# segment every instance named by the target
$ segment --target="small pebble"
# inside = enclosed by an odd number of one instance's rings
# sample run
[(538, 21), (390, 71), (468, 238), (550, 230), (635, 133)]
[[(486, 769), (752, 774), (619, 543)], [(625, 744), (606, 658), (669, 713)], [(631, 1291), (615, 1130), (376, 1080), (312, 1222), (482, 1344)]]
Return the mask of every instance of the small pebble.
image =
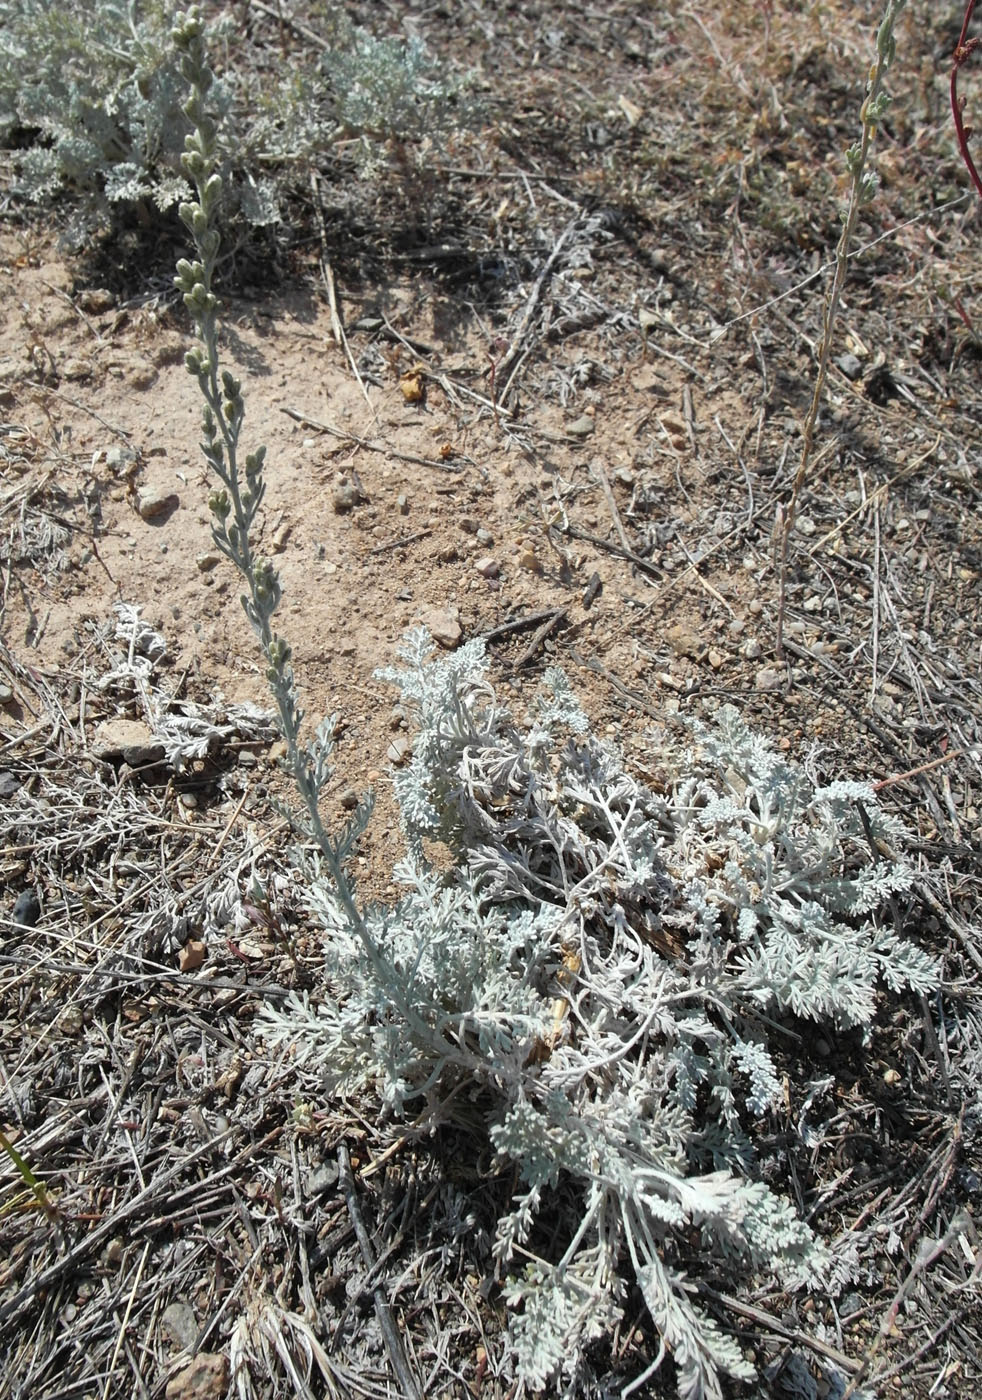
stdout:
[(764, 691), (774, 691), (780, 689), (785, 681), (783, 673), (774, 668), (765, 666), (760, 668), (755, 675), (755, 685), (757, 689)]
[(34, 890), (25, 890), (20, 894), (15, 902), (12, 914), (12, 920), (14, 924), (24, 927), (32, 928), (36, 926), (42, 913), (39, 898)]
[(349, 481), (344, 479), (335, 486), (332, 495), (332, 504), (335, 514), (343, 514), (351, 511), (359, 500), (359, 494), (356, 487)]
[(393, 764), (398, 766), (404, 763), (410, 752), (411, 744), (409, 737), (401, 734), (388, 745), (386, 752), (386, 758)]
[(595, 429), (595, 424), (592, 418), (588, 415), (584, 414), (566, 426), (567, 435), (578, 438), (585, 438), (591, 435)]
[(486, 556), (475, 561), (474, 567), (478, 574), (487, 579), (494, 579), (498, 577), (500, 573), (500, 565), (492, 556)]
[(91, 361), (83, 357), (69, 357), (62, 363), (60, 370), (62, 377), (71, 381), (81, 381), (90, 378), (94, 367)]
[(192, 939), (179, 951), (178, 958), (179, 971), (186, 972), (194, 971), (201, 967), (205, 959), (206, 953), (205, 945), (202, 941)]
[(76, 301), (78, 306), (82, 311), (92, 314), (104, 314), (114, 307), (114, 299), (112, 293), (105, 289), (84, 289), (77, 294)]
[(179, 499), (176, 493), (169, 493), (145, 486), (137, 491), (135, 501), (137, 512), (143, 520), (148, 521), (158, 518), (173, 511), (179, 504)]

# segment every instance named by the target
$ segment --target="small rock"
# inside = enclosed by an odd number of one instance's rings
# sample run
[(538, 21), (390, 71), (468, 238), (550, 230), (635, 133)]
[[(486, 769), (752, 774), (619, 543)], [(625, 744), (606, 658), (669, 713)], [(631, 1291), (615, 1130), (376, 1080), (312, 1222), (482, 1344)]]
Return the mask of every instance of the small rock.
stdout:
[(710, 667), (714, 670), (719, 670), (723, 666), (725, 658), (719, 651), (711, 648), (708, 653), (708, 660)]
[(595, 429), (595, 424), (593, 419), (588, 415), (584, 414), (567, 425), (566, 431), (569, 436), (584, 439), (592, 434)]
[(276, 763), (284, 761), (287, 757), (289, 752), (287, 743), (283, 740), (277, 740), (270, 745), (268, 751), (268, 758), (270, 763)]
[(189, 1365), (171, 1378), (167, 1383), (165, 1393), (166, 1400), (223, 1400), (228, 1387), (228, 1360), (223, 1354), (200, 1352)]
[(339, 1178), (339, 1169), (336, 1163), (328, 1162), (320, 1165), (312, 1170), (307, 1179), (307, 1187), (308, 1195), (313, 1196), (320, 1195), (336, 1186)]
[(478, 522), (472, 518), (468, 517), (461, 517), (458, 522), (461, 529), (467, 534), (476, 535), (480, 527)]
[(179, 499), (176, 493), (168, 493), (149, 487), (142, 487), (137, 491), (135, 501), (137, 512), (143, 520), (150, 521), (171, 513), (179, 507)]
[(13, 690), (11, 686), (5, 682), (0, 684), (0, 707), (9, 704), (13, 699)]
[(114, 307), (114, 299), (112, 293), (106, 289), (84, 289), (77, 294), (76, 302), (80, 310), (95, 315), (104, 314)]
[(397, 766), (402, 765), (408, 756), (411, 748), (411, 742), (408, 736), (400, 735), (387, 746), (386, 755), (388, 761)]
[(486, 529), (482, 527), (477, 530), (476, 535), (477, 542), (487, 547), (493, 545), (494, 541), (492, 534)]
[(218, 552), (210, 551), (196, 555), (196, 566), (200, 573), (208, 573), (214, 569), (221, 561), (221, 556)]
[(58, 1014), (55, 1024), (59, 1032), (66, 1037), (77, 1037), (82, 1031), (85, 1024), (85, 1019), (81, 1010), (78, 1006), (70, 1004)]
[(397, 498), (397, 508), (400, 515), (405, 516), (409, 514), (410, 506), (408, 497), (404, 494), (400, 494)]
[(139, 463), (139, 453), (134, 449), (118, 445), (114, 445), (105, 451), (105, 460), (112, 473), (118, 477), (126, 477), (131, 475), (136, 469)]
[(37, 894), (34, 889), (22, 891), (15, 902), (11, 916), (14, 924), (23, 927), (32, 928), (36, 926), (40, 918), (41, 912), (40, 902)]
[(163, 758), (164, 750), (147, 725), (140, 721), (121, 718), (103, 720), (95, 729), (89, 751), (98, 760), (111, 763), (124, 762), (134, 769), (158, 762)]
[(835, 362), (849, 380), (853, 381), (857, 380), (862, 374), (862, 366), (861, 361), (853, 354), (849, 353), (845, 353), (836, 358)]
[(175, 1301), (166, 1308), (161, 1317), (162, 1326), (177, 1347), (191, 1351), (197, 1339), (198, 1328), (193, 1310), (186, 1301)]
[(758, 669), (755, 678), (755, 687), (762, 691), (774, 691), (781, 688), (785, 679), (783, 673), (772, 667), (765, 666)]
[(691, 628), (687, 627), (683, 624), (676, 624), (666, 630), (665, 638), (677, 655), (699, 660), (706, 656), (707, 647)]
[(486, 556), (476, 560), (474, 566), (478, 574), (487, 579), (493, 579), (498, 577), (500, 573), (500, 565), (492, 556)]
[(93, 365), (90, 359), (72, 356), (66, 359), (60, 367), (61, 377), (71, 381), (82, 381), (91, 377), (93, 370)]
[(358, 805), (359, 800), (357, 791), (351, 787), (341, 793), (339, 800), (340, 806), (345, 810), (354, 810)]
[(799, 517), (795, 522), (795, 530), (800, 534), (806, 536), (813, 536), (816, 532), (817, 527), (813, 521), (807, 517)]
[(437, 643), (446, 649), (452, 649), (458, 645), (462, 636), (458, 609), (453, 605), (443, 608), (427, 608), (420, 613), (420, 620)]
[(751, 638), (744, 643), (741, 649), (741, 655), (748, 660), (756, 660), (762, 655), (762, 645), (756, 640)]
[(178, 955), (178, 961), (180, 972), (192, 972), (201, 967), (205, 959), (206, 953), (205, 944), (199, 940), (192, 939), (182, 947)]
[(273, 553), (279, 554), (284, 552), (293, 528), (290, 523), (285, 522), (277, 528), (273, 534), (271, 544)]
[(352, 482), (343, 478), (335, 487), (332, 493), (332, 506), (335, 513), (342, 514), (350, 512), (360, 501), (360, 493)]
[(518, 564), (522, 569), (535, 574), (540, 574), (542, 571), (542, 564), (538, 557), (532, 549), (526, 549), (519, 555)]

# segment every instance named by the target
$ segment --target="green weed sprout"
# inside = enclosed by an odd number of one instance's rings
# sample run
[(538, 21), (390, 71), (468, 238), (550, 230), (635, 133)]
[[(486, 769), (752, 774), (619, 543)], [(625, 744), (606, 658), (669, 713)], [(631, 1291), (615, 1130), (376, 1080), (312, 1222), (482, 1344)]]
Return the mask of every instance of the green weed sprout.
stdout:
[(779, 602), (776, 635), (776, 650), (778, 657), (782, 656), (789, 540), (796, 516), (798, 502), (812, 462), (816, 426), (826, 382), (836, 320), (847, 273), (850, 250), (861, 210), (873, 200), (878, 186), (878, 176), (868, 166), (871, 147), (879, 124), (889, 109), (892, 100), (884, 87), (885, 78), (895, 58), (896, 46), (893, 30), (907, 0), (887, 0), (885, 12), (877, 34), (876, 55), (870, 70), (865, 98), (860, 111), (862, 132), (859, 140), (850, 145), (845, 154), (846, 167), (851, 179), (849, 200), (837, 249), (834, 275), (825, 302), (823, 314), (823, 334), (813, 395), (804, 425), (800, 460), (781, 528), (779, 551)]
[(6, 1154), (33, 1196), (37, 1206), (51, 1223), (58, 1223), (58, 1210), (52, 1201), (43, 1182), (37, 1177), (21, 1154), (17, 1150), (2, 1131), (0, 1131), (0, 1148)]

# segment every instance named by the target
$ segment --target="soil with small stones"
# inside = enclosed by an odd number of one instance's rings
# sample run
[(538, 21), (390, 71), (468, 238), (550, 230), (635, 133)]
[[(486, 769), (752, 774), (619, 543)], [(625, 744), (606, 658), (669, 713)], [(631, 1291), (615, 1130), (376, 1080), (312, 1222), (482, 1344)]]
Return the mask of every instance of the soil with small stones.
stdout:
[[(521, 713), (546, 665), (562, 664), (593, 724), (646, 775), (647, 733), (735, 702), (754, 727), (797, 756), (818, 744), (823, 774), (881, 781), (934, 893), (916, 933), (948, 961), (952, 1002), (889, 1001), (866, 1046), (829, 1034), (814, 1051), (841, 1098), (841, 1136), (816, 1143), (798, 1201), (827, 1235), (888, 1218), (882, 1242), (836, 1299), (758, 1295), (737, 1323), (763, 1366), (786, 1351), (766, 1394), (819, 1395), (821, 1343), (867, 1367), (869, 1394), (965, 1396), (978, 1390), (977, 1311), (979, 1243), (969, 1213), (982, 1162), (968, 1063), (982, 1064), (971, 986), (979, 971), (982, 598), (982, 309), (975, 278), (982, 217), (957, 160), (944, 98), (952, 37), (930, 5), (907, 5), (891, 87), (896, 104), (876, 143), (882, 189), (862, 220), (836, 333), (814, 457), (790, 537), (784, 647), (777, 653), (779, 523), (797, 472), (844, 192), (842, 149), (853, 139), (878, 6), (748, 6), (670, 16), (640, 4), (387, 6), (384, 28), (410, 24), (433, 50), (478, 72), (489, 122), (450, 159), (427, 156), (424, 210), (399, 179), (332, 185), (325, 231), (280, 229), (277, 275), (244, 286), (242, 260), (225, 271), (222, 351), (245, 387), (247, 444), (268, 447), (260, 548), (277, 564), (285, 598), (279, 617), (309, 715), (342, 717), (326, 815), (344, 821), (357, 791), (376, 789), (377, 810), (358, 857), (364, 891), (386, 897), (402, 846), (390, 780), (407, 722), (377, 668), (392, 664), (405, 629), (423, 621), (448, 646), (487, 636), (494, 685)], [(290, 1089), (264, 1088), (247, 1032), (259, 985), (315, 985), (318, 952), (286, 870), (284, 832), (270, 800), (286, 794), (267, 743), (234, 743), (216, 765), (147, 774), (124, 799), (98, 775), (91, 749), (100, 722), (122, 715), (146, 722), (159, 695), (223, 711), (269, 700), (231, 568), (214, 550), (185, 309), (170, 288), (170, 247), (132, 234), (75, 259), (59, 251), (56, 220), (10, 202), (0, 234), (0, 517), (3, 539), (1, 773), (71, 823), (132, 802), (92, 867), (70, 864), (57, 820), (2, 853), (0, 1126), (60, 1192), (66, 1219), (37, 1221), (22, 1204), (0, 1280), (17, 1363), (0, 1395), (137, 1394), (225, 1394), (221, 1356), (191, 1388), (191, 1353), (221, 1353), (245, 1317), (254, 1351), (299, 1356), (334, 1339), (326, 1393), (395, 1394), (346, 1210), (329, 1170), (341, 1139), (361, 1169), (393, 1138), (355, 1105), (306, 1105), (290, 1119)], [(398, 1302), (427, 1395), (514, 1395), (500, 1343), (502, 1312), (464, 1247), (458, 1196), (485, 1230), (510, 1189), (484, 1163), (446, 1175), (450, 1137), (409, 1146), (360, 1186), (377, 1245), (413, 1274)], [(234, 848), (244, 889), (253, 842), (277, 900), (244, 953), (236, 937), (203, 949), (208, 978), (188, 993), (172, 980), (146, 985), (118, 926), (116, 859), (160, 850), (162, 889), (172, 903)], [(167, 645), (142, 686), (105, 686), (117, 604), (132, 603)], [(436, 1279), (402, 1246), (415, 1200), (429, 1203), (430, 1247), (458, 1253)], [(655, 1356), (638, 1307), (615, 1348), (621, 1385)], [(309, 1252), (289, 1307), (276, 1312), (269, 1293), (298, 1269), (297, 1227)], [(301, 43), (252, 6), (253, 44)], [(186, 1155), (171, 1207), (159, 1163), (167, 1146)], [(26, 890), (41, 901), (31, 933), (10, 920)], [(922, 1241), (949, 1240), (938, 1262), (910, 1272)], [(181, 969), (177, 935), (156, 950), (163, 970)], [(115, 990), (87, 976), (112, 949)], [(325, 268), (335, 286), (342, 340), (328, 304)]]

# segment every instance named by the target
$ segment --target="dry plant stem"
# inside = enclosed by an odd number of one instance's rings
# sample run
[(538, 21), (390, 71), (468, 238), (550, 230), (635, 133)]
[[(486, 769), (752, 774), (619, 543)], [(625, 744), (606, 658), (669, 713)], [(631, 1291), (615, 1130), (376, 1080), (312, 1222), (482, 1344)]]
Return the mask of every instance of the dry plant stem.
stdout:
[(965, 127), (963, 116), (963, 99), (958, 98), (957, 83), (959, 70), (982, 42), (978, 37), (969, 39), (968, 32), (975, 6), (975, 0), (970, 0), (966, 7), (962, 28), (953, 58), (953, 64), (950, 79), (950, 96), (953, 117), (959, 149), (971, 179), (978, 193), (982, 198), (982, 179), (970, 153), (968, 142), (971, 131)]
[(816, 427), (825, 387), (835, 325), (847, 274), (850, 249), (861, 209), (871, 199), (876, 187), (876, 177), (866, 172), (866, 166), (877, 125), (887, 110), (889, 99), (883, 87), (885, 77), (895, 55), (893, 26), (907, 0), (887, 0), (886, 11), (877, 35), (876, 55), (867, 84), (867, 95), (861, 109), (862, 134), (858, 145), (854, 144), (846, 153), (846, 162), (851, 178), (850, 197), (836, 253), (835, 270), (823, 311), (823, 333), (814, 390), (803, 430), (801, 455), (790, 498), (784, 512), (779, 545), (779, 597), (775, 650), (779, 659), (783, 657), (783, 633), (786, 608), (788, 549), (800, 495), (811, 467)]
[[(406, 1400), (421, 1400), (421, 1392), (409, 1367), (401, 1339), (386, 1292), (381, 1283), (373, 1283), (372, 1292), (376, 1313), (393, 1367)], [(369, 1235), (360, 1214), (348, 1150), (342, 1142), (338, 1149), (339, 1180), (366, 1269), (371, 1276), (377, 1265)]]

